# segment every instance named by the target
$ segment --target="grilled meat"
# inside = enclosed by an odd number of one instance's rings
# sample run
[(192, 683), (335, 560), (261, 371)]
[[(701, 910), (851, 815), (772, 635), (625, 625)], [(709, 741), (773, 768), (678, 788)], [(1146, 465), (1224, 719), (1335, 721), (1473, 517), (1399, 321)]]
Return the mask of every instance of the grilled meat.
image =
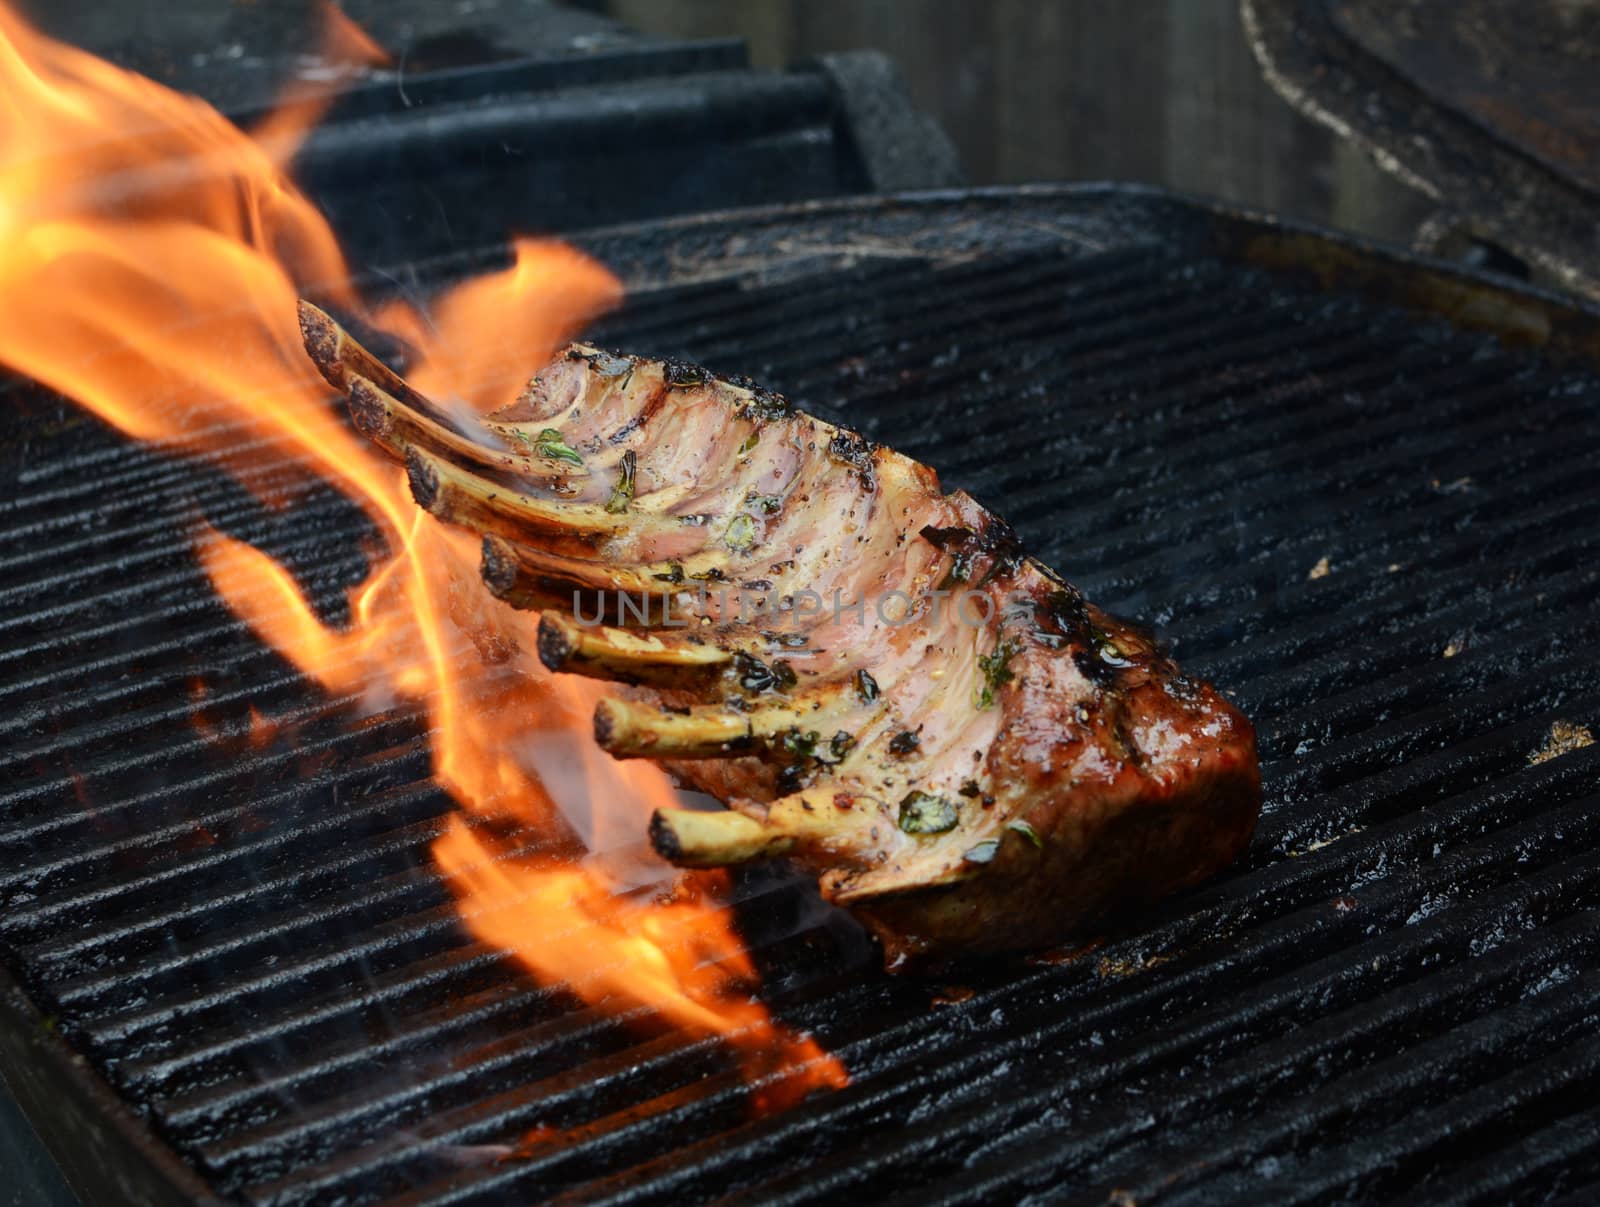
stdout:
[(657, 812), (649, 833), (660, 854), (691, 868), (788, 855), (817, 873), (824, 898), (853, 910), (881, 938), (890, 968), (925, 959), (1039, 948), (1091, 933), (1115, 915), (1206, 879), (1234, 859), (1251, 838), (1261, 799), (1252, 726), (1208, 684), (1188, 678), (1139, 630), (1102, 612), (1046, 567), (1024, 556), (1010, 528), (962, 492), (943, 493), (931, 468), (793, 409), (780, 395), (682, 363), (646, 361), (576, 344), (538, 374), (516, 404), (477, 423), (449, 416), (359, 347), (322, 312), (302, 305), (306, 347), (367, 436), (407, 465), (416, 501), (435, 515), (484, 534), (483, 580), (513, 606), (540, 609), (539, 652), (547, 666), (628, 684), (596, 709), (595, 738), (616, 756), (665, 759), (683, 780), (729, 804), (730, 812)]

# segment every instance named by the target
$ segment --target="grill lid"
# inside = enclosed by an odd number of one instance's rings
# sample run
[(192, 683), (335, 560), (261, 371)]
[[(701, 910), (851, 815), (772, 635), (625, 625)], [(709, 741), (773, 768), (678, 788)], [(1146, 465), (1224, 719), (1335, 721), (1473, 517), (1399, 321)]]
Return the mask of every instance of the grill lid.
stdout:
[[(588, 241), (640, 287), (600, 339), (756, 375), (807, 407), (863, 425), (992, 505), (1101, 604), (1151, 621), (1192, 669), (1233, 693), (1260, 727), (1268, 808), (1247, 861), (1079, 959), (984, 970), (936, 984), (880, 976), (858, 934), (786, 878), (764, 871), (739, 882), (741, 920), (776, 1011), (842, 1056), (855, 1082), (773, 1118), (749, 1120), (745, 1088), (716, 1043), (630, 1028), (529, 981), (462, 931), (426, 853), (450, 805), (429, 783), (424, 733), (406, 710), (362, 720), (311, 690), (221, 607), (191, 559), (182, 522), (196, 511), (283, 561), (330, 613), (361, 569), (361, 516), (325, 488), (302, 489), (293, 509), (271, 513), (210, 467), (168, 459), (32, 396), (58, 423), (7, 440), (1, 550), (0, 951), (15, 980), (0, 1042), (4, 1071), (70, 1113), (49, 1129), (71, 1172), (107, 1178), (114, 1202), (217, 1196), (253, 1203), (677, 1202), (693, 1200), (991, 1202), (1046, 1192), (1204, 1203), (1421, 1192), (1431, 1202), (1505, 1202), (1600, 1181), (1600, 971), (1600, 743), (1542, 759), (1557, 721), (1600, 730), (1600, 497), (1600, 313), (1314, 233), (1131, 189), (1071, 189), (819, 205), (638, 227)], [(298, 723), (294, 741), (249, 748), (249, 705)], [(191, 723), (196, 678), (204, 685), (203, 733)], [(527, 1150), (520, 1139), (540, 1125), (560, 1136)]]
[(1454, 226), (1513, 251), (1569, 287), (1600, 299), (1600, 60), (1596, 60), (1600, 17), (1592, 6), (1546, 0), (1240, 0), (1249, 38), (1270, 82), (1300, 111), (1360, 144), (1390, 171), (1437, 202), (1442, 211), (1423, 238), (1435, 239)]

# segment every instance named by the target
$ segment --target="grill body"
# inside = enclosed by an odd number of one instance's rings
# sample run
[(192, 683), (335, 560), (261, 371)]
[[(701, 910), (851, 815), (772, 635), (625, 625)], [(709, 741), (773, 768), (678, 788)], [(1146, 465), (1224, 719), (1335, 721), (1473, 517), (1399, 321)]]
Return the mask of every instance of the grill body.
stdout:
[(350, 263), (375, 270), (499, 242), (511, 233), (566, 231), (708, 211), (842, 195), (954, 186), (962, 180), (954, 148), (935, 122), (914, 107), (890, 58), (874, 50), (825, 54), (782, 71), (753, 67), (742, 39), (662, 40), (574, 7), (533, 0), (484, 0), (442, 5), (431, 0), (355, 0), (341, 9), (387, 51), (388, 62), (357, 69), (325, 63), (320, 52), (321, 8), (308, 0), (236, 6), (201, 0), (173, 0), (163, 11), (158, 39), (140, 6), (36, 6), (49, 32), (210, 103), (241, 129), (255, 129), (285, 95), (340, 79), (337, 95), (293, 156), (293, 178), (334, 227)]
[[(924, 1204), (1125, 1194), (1140, 1202), (1316, 1201), (1422, 1193), (1433, 1203), (1531, 1201), (1600, 1181), (1597, 745), (1535, 762), (1555, 721), (1600, 728), (1596, 538), (1600, 500), (1600, 316), (1538, 293), (1253, 217), (1140, 190), (1099, 187), (826, 203), (621, 229), (584, 240), (635, 286), (600, 340), (750, 375), (923, 460), (1011, 520), (1030, 547), (1104, 607), (1145, 620), (1252, 715), (1261, 735), (1267, 810), (1242, 864), (1074, 959), (971, 970), (936, 983), (883, 977), (858, 932), (775, 871), (739, 881), (740, 918), (776, 1012), (842, 1056), (855, 1083), (755, 1122), (734, 1067), (716, 1043), (620, 1024), (528, 979), (463, 933), (426, 853), (450, 805), (428, 781), (426, 733), (406, 709), (365, 718), (309, 688), (216, 602), (186, 547), (196, 512), (286, 563), (331, 617), (363, 566), (364, 523), (347, 503), (282, 471), (296, 506), (269, 513), (217, 469), (132, 446), (59, 403), (13, 387), (1, 543), (0, 950), (7, 970), (0, 1061), (72, 1174), (106, 1200), (295, 1203), (903, 1199)], [(250, 705), (296, 723), (294, 742), (250, 747)], [(509, 1157), (520, 1136), (546, 1125), (561, 1139)]]

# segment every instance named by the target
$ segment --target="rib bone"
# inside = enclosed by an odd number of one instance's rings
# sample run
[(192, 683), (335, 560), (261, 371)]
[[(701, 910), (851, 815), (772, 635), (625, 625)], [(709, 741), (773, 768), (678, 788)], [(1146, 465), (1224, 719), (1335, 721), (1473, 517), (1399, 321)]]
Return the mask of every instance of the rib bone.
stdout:
[(584, 626), (552, 609), (541, 616), (538, 644), (540, 659), (551, 670), (565, 670), (626, 683), (650, 683), (679, 687), (690, 686), (721, 671), (731, 660), (731, 654), (715, 645), (660, 631), (635, 632), (610, 625)]
[(594, 733), (599, 746), (618, 757), (708, 758), (747, 752), (757, 745), (750, 718), (740, 712), (724, 710), (702, 710), (680, 713), (639, 705), (620, 699), (601, 700), (594, 713)]
[(400, 377), (354, 340), (328, 314), (303, 299), (298, 305), (298, 316), (304, 344), (310, 358), (330, 385), (341, 392), (348, 392), (354, 378), (363, 378), (415, 412), (444, 428), (456, 430), (454, 423), (438, 406), (415, 391)]

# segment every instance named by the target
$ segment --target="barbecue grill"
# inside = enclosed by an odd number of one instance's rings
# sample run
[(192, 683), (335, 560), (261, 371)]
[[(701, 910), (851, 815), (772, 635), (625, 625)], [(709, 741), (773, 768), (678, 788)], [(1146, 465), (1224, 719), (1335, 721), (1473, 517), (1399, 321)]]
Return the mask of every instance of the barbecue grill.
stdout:
[[(1600, 309), (1480, 272), (1154, 189), (1081, 185), (837, 199), (632, 223), (574, 237), (627, 281), (630, 300), (593, 334), (603, 343), (750, 375), (929, 464), (1013, 522), (1029, 547), (1107, 608), (1142, 619), (1258, 723), (1267, 806), (1250, 855), (1230, 872), (1091, 947), (924, 980), (886, 977), (855, 925), (778, 870), (741, 872), (732, 903), (773, 1011), (843, 1059), (853, 1083), (763, 1118), (721, 1044), (582, 1005), (467, 935), (427, 852), (453, 805), (430, 780), (426, 724), (410, 707), (369, 715), (310, 686), (219, 603), (189, 548), (195, 514), (273, 555), (333, 619), (365, 567), (369, 522), (339, 494), (282, 470), (292, 506), (269, 510), (211, 460), (177, 459), (129, 441), (42, 390), (11, 382), (0, 459), (0, 694), (6, 700), (0, 821), (0, 1072), (81, 1196), (101, 1202), (385, 1203), (1058, 1200), (1202, 1203), (1401, 1197), (1459, 1204), (1592, 1196), (1600, 1185), (1599, 760), (1596, 521), (1600, 508)], [(390, 288), (432, 291), (504, 254), (489, 247), (388, 266)]]
[[(631, 302), (600, 334), (627, 347), (753, 369), (807, 407), (860, 424), (1004, 510), (1033, 547), (1107, 604), (1151, 621), (1193, 668), (1233, 690), (1262, 732), (1267, 810), (1248, 862), (1127, 935), (1064, 961), (965, 973), (953, 984), (883, 978), (861, 939), (791, 882), (767, 873), (741, 882), (739, 913), (775, 1009), (843, 1056), (855, 1083), (760, 1122), (745, 1118), (745, 1090), (714, 1043), (641, 1033), (529, 982), (461, 931), (425, 852), (449, 804), (427, 779), (426, 734), (406, 710), (361, 720), (308, 688), (218, 604), (179, 534), (195, 506), (284, 561), (330, 610), (359, 571), (364, 520), (331, 492), (267, 513), (205, 465), (170, 461), (73, 415), (33, 442), (7, 501), (5, 900), (7, 1078), (92, 1193), (139, 1200), (479, 1202), (569, 1197), (660, 1201), (726, 1195), (800, 1202), (857, 1194), (975, 1202), (1050, 1190), (1208, 1201), (1426, 1189), (1431, 1201), (1477, 1201), (1600, 1178), (1595, 1127), (1595, 746), (1538, 762), (1554, 725), (1599, 721), (1593, 656), (1599, 316), (1558, 299), (1264, 219), (1135, 189), (1083, 187), (833, 203), (624, 228), (582, 240), (631, 279)], [(303, 724), (294, 745), (248, 751), (250, 704)], [(519, 1159), (518, 1136), (537, 1125), (563, 1128), (561, 1141)], [(206, 733), (191, 727), (198, 680)], [(996, 421), (1003, 399), (1026, 421)]]

